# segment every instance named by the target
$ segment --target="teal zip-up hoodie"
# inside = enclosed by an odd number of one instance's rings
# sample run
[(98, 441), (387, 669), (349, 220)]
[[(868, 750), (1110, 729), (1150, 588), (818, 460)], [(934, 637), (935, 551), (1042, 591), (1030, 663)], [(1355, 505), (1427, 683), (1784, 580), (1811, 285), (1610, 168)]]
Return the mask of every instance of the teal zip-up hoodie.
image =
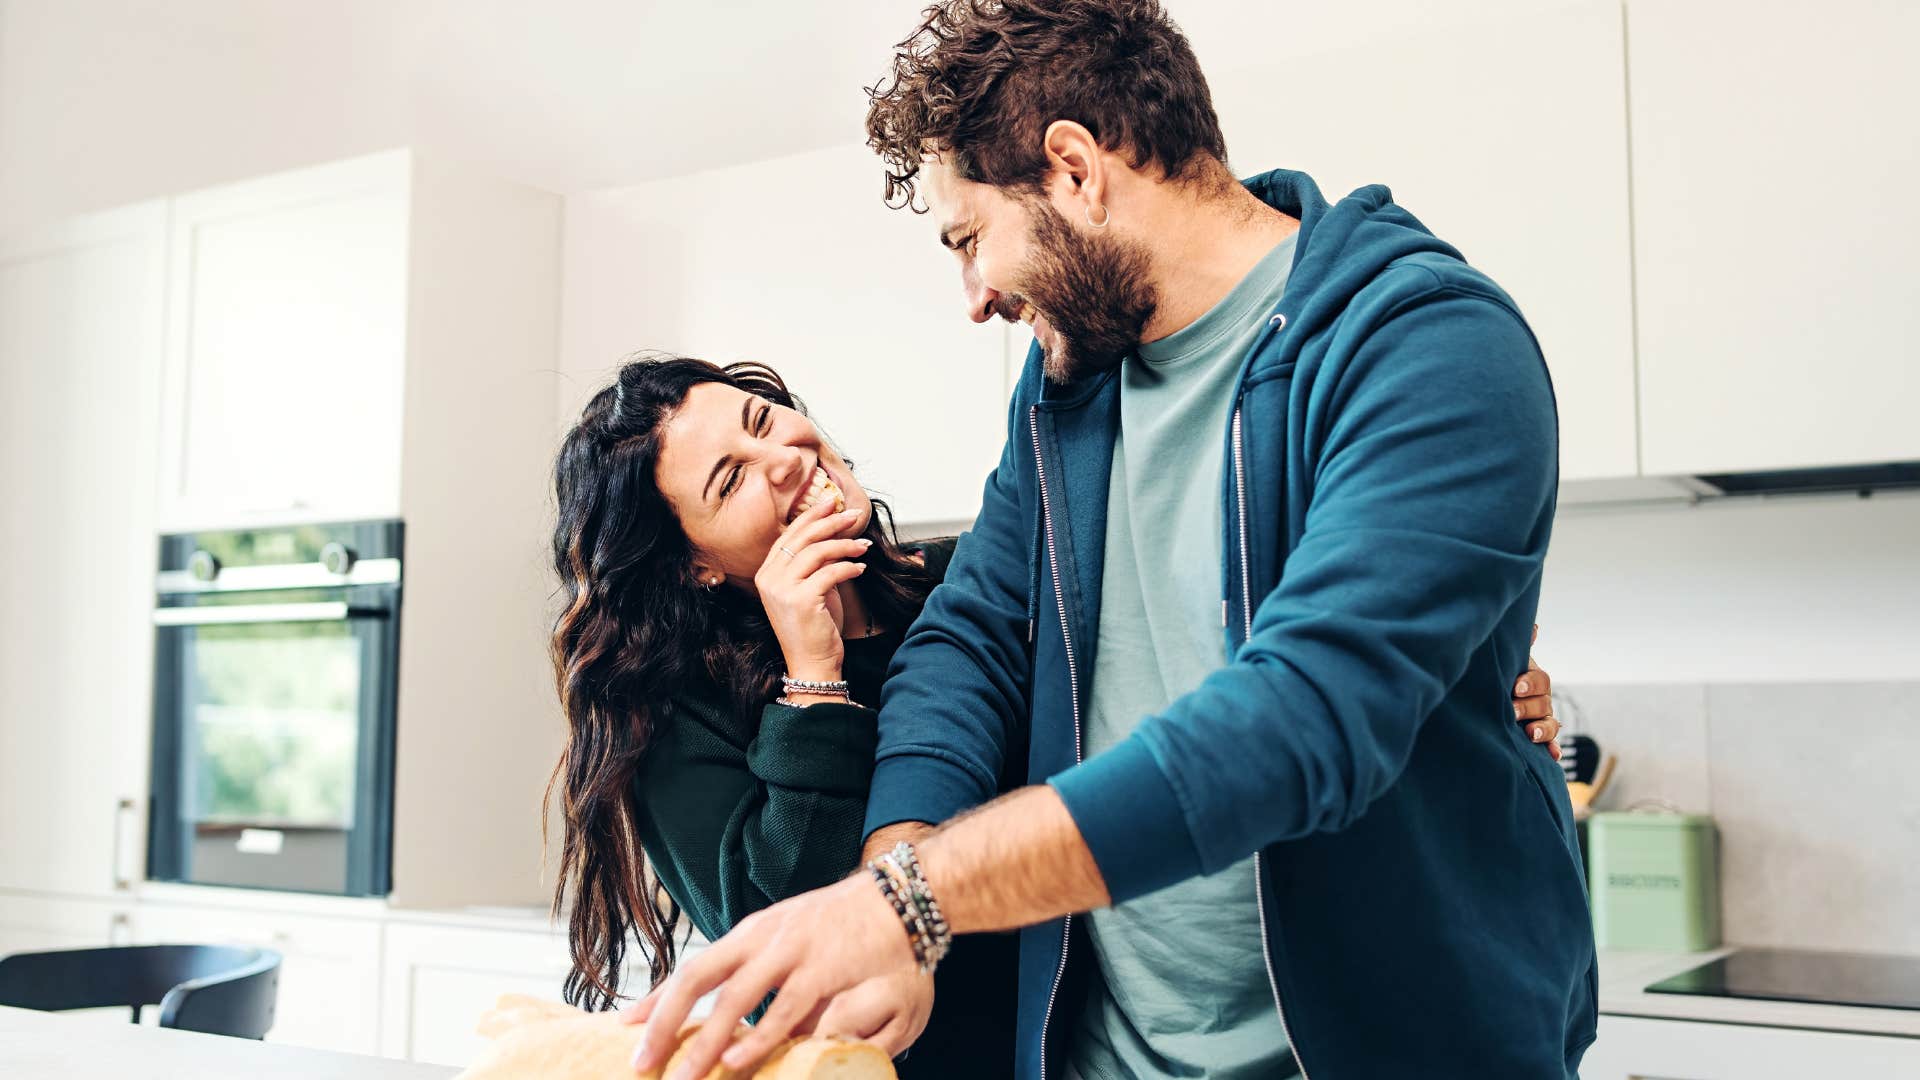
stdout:
[[(1269, 984), (1300, 1064), (1309, 1077), (1571, 1077), (1595, 1030), (1596, 969), (1571, 813), (1558, 767), (1513, 724), (1510, 687), (1525, 665), (1557, 490), (1557, 424), (1551, 384), (1539, 349), (1511, 298), (1374, 185), (1329, 206), (1306, 175), (1276, 170), (1247, 182), (1265, 203), (1302, 220), (1290, 285), (1245, 360), (1225, 441), (1222, 613), (1230, 662), (1111, 750), (1081, 762), (1079, 710), (1095, 664), (1108, 476), (1118, 415), (1118, 382), (1109, 372), (1063, 388), (1043, 384), (1035, 350), (1013, 400), (1005, 450), (946, 577), (895, 657), (884, 695), (867, 830), (905, 820), (937, 822), (991, 797), (1009, 754), (1028, 744), (1028, 775), (1060, 792), (1117, 903), (1256, 854)], [(1057, 1075), (1092, 959), (1080, 926), (1070, 917), (1023, 931), (1017, 1035), (1019, 1077)]]

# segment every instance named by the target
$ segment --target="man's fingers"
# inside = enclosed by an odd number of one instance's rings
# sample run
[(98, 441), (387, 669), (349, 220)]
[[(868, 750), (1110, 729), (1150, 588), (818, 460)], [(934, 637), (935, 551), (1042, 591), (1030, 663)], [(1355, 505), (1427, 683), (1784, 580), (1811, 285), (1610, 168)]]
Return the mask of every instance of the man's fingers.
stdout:
[(881, 1048), (890, 1057), (897, 1056), (911, 1045), (909, 1018), (904, 1014), (894, 1018), (878, 1031), (866, 1038)]
[(658, 998), (659, 988), (657, 987), (641, 999), (623, 1008), (620, 1012), (621, 1021), (629, 1024), (644, 1023), (652, 1012)]
[(890, 1012), (882, 1006), (881, 997), (885, 990), (885, 980), (874, 980), (844, 992), (832, 998), (814, 1030), (820, 1035), (841, 1035), (856, 1038), (866, 1038), (886, 1022)]
[(805, 984), (791, 984), (781, 988), (768, 1010), (749, 1034), (736, 1041), (722, 1056), (722, 1061), (728, 1070), (742, 1070), (762, 1060), (799, 1028), (802, 1022), (816, 1011), (820, 996), (808, 993)]
[(650, 995), (653, 1004), (647, 1016), (649, 1021), (633, 1060), (634, 1069), (641, 1072), (659, 1069), (674, 1050), (674, 1036), (685, 1022), (695, 1002), (724, 979), (733, 967), (721, 945), (715, 944), (682, 966), (679, 971)]
[[(718, 1062), (740, 1023), (779, 984), (786, 973), (771, 962), (762, 960), (741, 966), (727, 977), (711, 1013), (699, 1031), (683, 1045), (684, 1060), (677, 1070), (677, 1076), (689, 1078), (705, 1077)], [(673, 1075), (663, 1080), (676, 1080)]]

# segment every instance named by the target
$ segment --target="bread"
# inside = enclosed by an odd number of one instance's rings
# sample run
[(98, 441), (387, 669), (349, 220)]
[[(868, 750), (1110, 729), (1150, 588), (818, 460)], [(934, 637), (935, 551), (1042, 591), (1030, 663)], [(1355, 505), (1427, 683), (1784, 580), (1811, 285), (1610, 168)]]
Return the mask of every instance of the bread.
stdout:
[[(502, 996), (480, 1022), (477, 1031), (493, 1040), (456, 1080), (661, 1080), (682, 1062), (687, 1039), (701, 1026), (696, 1021), (684, 1025), (673, 1039), (675, 1050), (662, 1071), (639, 1074), (630, 1065), (645, 1026), (625, 1023), (615, 1012), (587, 1013), (559, 1003), (511, 994)], [(750, 1071), (734, 1072), (716, 1064), (704, 1080), (897, 1080), (890, 1060), (880, 1048), (860, 1040), (816, 1036), (788, 1040)], [(752, 1029), (741, 1024), (732, 1035), (736, 1039)]]

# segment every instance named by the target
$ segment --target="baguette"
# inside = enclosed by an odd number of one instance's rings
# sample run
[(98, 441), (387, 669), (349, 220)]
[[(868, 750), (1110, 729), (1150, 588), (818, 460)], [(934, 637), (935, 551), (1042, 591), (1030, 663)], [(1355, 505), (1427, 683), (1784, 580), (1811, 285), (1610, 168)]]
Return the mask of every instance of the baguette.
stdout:
[[(644, 1031), (644, 1025), (626, 1023), (614, 1012), (588, 1013), (560, 1003), (508, 993), (481, 1020), (476, 1031), (493, 1040), (455, 1080), (660, 1080), (684, 1061), (686, 1039), (702, 1025), (690, 1021), (675, 1034), (673, 1052), (663, 1070), (637, 1074), (630, 1064)], [(703, 1080), (898, 1080), (889, 1058), (876, 1046), (859, 1040), (818, 1036), (790, 1039), (749, 1071), (733, 1071), (717, 1064)], [(737, 1039), (752, 1029), (743, 1024), (732, 1035)]]

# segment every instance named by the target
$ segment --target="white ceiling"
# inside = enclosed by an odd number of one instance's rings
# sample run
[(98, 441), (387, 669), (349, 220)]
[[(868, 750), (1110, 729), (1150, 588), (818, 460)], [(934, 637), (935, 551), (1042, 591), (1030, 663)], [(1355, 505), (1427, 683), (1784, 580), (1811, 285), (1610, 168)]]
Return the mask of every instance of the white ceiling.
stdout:
[[(648, 0), (0, 0), (0, 228), (407, 143), (449, 151), (505, 177), (569, 194), (863, 140), (864, 88), (885, 72), (892, 45), (916, 26), (923, 0), (734, 0), (701, 4)], [(1285, 0), (1169, 0), (1208, 70), (1270, 63), (1356, 25), (1322, 4)], [(1486, 0), (1375, 0), (1366, 25), (1399, 27)]]

